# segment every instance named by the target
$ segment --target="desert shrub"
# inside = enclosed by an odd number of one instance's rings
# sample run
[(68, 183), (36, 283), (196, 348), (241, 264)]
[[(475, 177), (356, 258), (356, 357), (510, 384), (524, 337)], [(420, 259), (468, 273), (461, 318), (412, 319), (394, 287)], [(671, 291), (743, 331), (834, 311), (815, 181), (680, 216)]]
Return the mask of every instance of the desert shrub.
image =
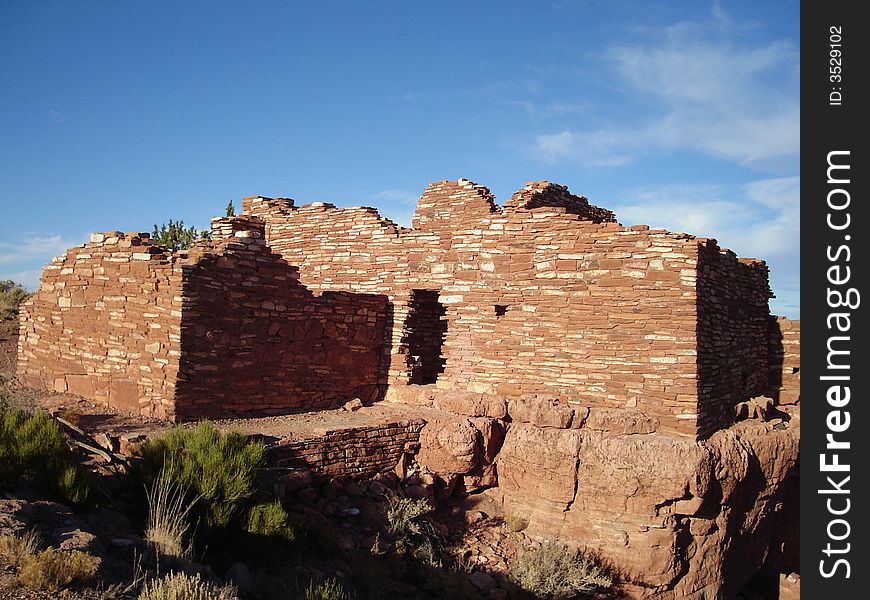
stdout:
[(510, 513), (505, 516), (504, 521), (505, 526), (511, 531), (516, 533), (525, 530), (529, 523), (529, 519), (516, 514)]
[(423, 528), (423, 521), (421, 518), (432, 511), (433, 509), (426, 500), (418, 500), (407, 498), (402, 498), (396, 501), (391, 500), (387, 509), (386, 514), (388, 525), (388, 533), (392, 535), (401, 536), (421, 533)]
[(24, 289), (21, 285), (11, 280), (0, 281), (0, 333), (5, 334), (10, 334), (18, 329), (18, 325), (19, 305), (30, 297), (31, 294)]
[(28, 530), (17, 535), (6, 534), (0, 537), (0, 556), (9, 564), (18, 568), (24, 559), (29, 556), (34, 556), (39, 552), (41, 541), (39, 535), (33, 530)]
[(197, 576), (192, 576), (181, 573), (174, 573), (159, 579), (153, 580), (145, 585), (138, 596), (138, 600), (238, 600), (236, 590), (231, 586), (219, 586), (203, 580)]
[(545, 540), (539, 547), (532, 549), (528, 548), (520, 550), (510, 564), (509, 578), (520, 587), (540, 598), (551, 599), (562, 599), (573, 598), (579, 593), (605, 590), (613, 586), (613, 581), (606, 571), (591, 558), (576, 550), (572, 550), (565, 544)]
[(398, 555), (410, 555), (430, 566), (441, 567), (441, 561), (439, 557), (441, 546), (437, 532), (426, 517), (433, 509), (426, 500), (421, 500), (406, 498), (395, 500), (390, 500), (385, 512), (387, 526), (383, 540), (379, 535), (372, 550), (376, 553), (391, 551)]
[(95, 574), (100, 562), (98, 558), (84, 552), (73, 550), (61, 550), (50, 548), (37, 554), (26, 556), (22, 559), (18, 578), (22, 584), (31, 589), (38, 590), (57, 591), (66, 587), (73, 583), (81, 582), (91, 578)]
[(329, 579), (324, 581), (320, 581), (316, 583), (313, 580), (305, 590), (303, 596), (304, 600), (350, 600), (350, 595), (346, 592), (338, 581), (334, 579)]
[(74, 504), (81, 504), (89, 497), (90, 483), (86, 473), (67, 446), (65, 437), (55, 421), (45, 413), (39, 412), (30, 414), (0, 403), (0, 488), (14, 486), (25, 472), (31, 476), (35, 484), (49, 491), (55, 492), (63, 499)]
[(183, 558), (189, 555), (189, 547), (186, 536), (189, 526), (188, 516), (197, 499), (189, 499), (182, 488), (171, 477), (165, 468), (153, 481), (146, 493), (148, 505), (148, 516), (145, 534), (146, 539), (159, 555), (177, 558)]
[(139, 479), (148, 487), (163, 470), (169, 479), (180, 488), (201, 499), (194, 513), (202, 517), (206, 526), (227, 527), (242, 517), (244, 508), (254, 494), (255, 488), (256, 469), (263, 459), (264, 444), (251, 441), (242, 434), (234, 432), (223, 434), (211, 423), (204, 421), (192, 429), (177, 427), (169, 431), (164, 436), (147, 440), (142, 448), (142, 459), (137, 467)]
[(288, 515), (279, 501), (277, 500), (267, 503), (259, 503), (252, 506), (248, 509), (245, 525), (245, 530), (256, 535), (279, 536), (292, 541), (295, 537), (295, 533), (289, 522)]

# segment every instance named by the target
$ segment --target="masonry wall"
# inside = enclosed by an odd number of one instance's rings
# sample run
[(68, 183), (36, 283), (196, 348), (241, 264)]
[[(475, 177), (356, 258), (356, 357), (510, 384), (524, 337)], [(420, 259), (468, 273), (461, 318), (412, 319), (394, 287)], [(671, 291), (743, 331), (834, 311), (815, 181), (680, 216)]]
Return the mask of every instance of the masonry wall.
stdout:
[(389, 302), (382, 295), (364, 295), (345, 292), (316, 296), (298, 282), (298, 270), (268, 248), (263, 237), (263, 224), (254, 218), (217, 219), (213, 224), (213, 242), (197, 244), (182, 264), (184, 295), (181, 344), (182, 353), (176, 399), (178, 417), (184, 420), (205, 416), (214, 417), (276, 414), (334, 407), (356, 396), (367, 402), (379, 399), (385, 389), (388, 348), (385, 343), (391, 318)]
[(26, 384), (67, 391), (125, 411), (178, 420), (190, 420), (203, 417), (252, 416), (328, 408), (355, 397), (371, 402), (382, 397), (386, 386), (391, 307), (385, 296), (345, 292), (316, 295), (299, 283), (297, 270), (265, 245), (262, 222), (246, 217), (214, 220), (212, 241), (199, 241), (189, 252), (171, 253), (151, 244), (147, 234), (124, 233), (95, 234), (89, 243), (73, 250), (44, 269), (41, 287), (22, 312), (18, 374)]
[(769, 323), (769, 385), (767, 395), (775, 400), (777, 404), (784, 405), (798, 404), (800, 400), (800, 321), (780, 316), (771, 316)]
[(394, 470), (403, 453), (410, 452), (419, 441), (420, 432), (426, 423), (418, 418), (381, 425), (351, 428), (328, 432), (316, 438), (282, 443), (269, 450), (269, 462), (273, 467), (307, 469), (319, 476), (349, 477), (368, 476)]
[(712, 239), (700, 243), (698, 266), (698, 388), (699, 434), (706, 438), (718, 429), (728, 426), (733, 421), (733, 407), (746, 399), (766, 394), (768, 388), (770, 319), (768, 301), (772, 294), (768, 286), (768, 272), (765, 263), (752, 259), (739, 259), (732, 251), (720, 249)]
[(92, 235), (88, 243), (72, 249), (44, 268), (40, 288), (23, 307), (19, 341), (18, 376), (25, 384), (50, 388), (58, 392), (70, 392), (126, 411), (161, 417), (172, 417), (174, 390), (178, 372), (181, 313), (181, 274), (175, 267), (175, 259), (150, 242), (147, 234), (110, 232)]
[(661, 430), (692, 435), (697, 434), (698, 403), (696, 316), (698, 241), (691, 236), (616, 224), (611, 212), (589, 205), (584, 198), (570, 195), (564, 187), (543, 182), (526, 186), (501, 209), (484, 187), (462, 180), (432, 184), (423, 195), (414, 218), (414, 229), (401, 229), (368, 208), (336, 208), (323, 203), (297, 207), (288, 199), (246, 198), (245, 211), (265, 219), (268, 244), (300, 269), (300, 281), (313, 289), (342, 289), (386, 294), (395, 305), (389, 383), (402, 386), (408, 382), (409, 364), (405, 327), (412, 290), (436, 290), (446, 311), (447, 331), (441, 349), (446, 362), (436, 386), (516, 397), (526, 394), (549, 394), (589, 406), (635, 407), (660, 420)]

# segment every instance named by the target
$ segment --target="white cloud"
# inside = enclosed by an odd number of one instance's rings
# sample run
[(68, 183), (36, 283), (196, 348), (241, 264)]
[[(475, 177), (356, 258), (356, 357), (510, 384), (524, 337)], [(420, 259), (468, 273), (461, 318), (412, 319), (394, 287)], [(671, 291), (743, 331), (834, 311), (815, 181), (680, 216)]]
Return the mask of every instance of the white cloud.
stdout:
[(569, 160), (592, 166), (619, 165), (638, 155), (662, 149), (693, 150), (751, 167), (765, 169), (786, 158), (796, 159), (799, 151), (799, 104), (797, 80), (800, 54), (790, 43), (781, 41), (752, 45), (743, 41), (718, 8), (714, 5), (715, 23), (681, 23), (660, 31), (651, 32), (640, 42), (615, 46), (605, 51), (617, 90), (641, 106), (628, 124), (581, 130), (570, 130), (536, 136), (532, 149), (545, 161)]
[(720, 186), (688, 185), (673, 185), (639, 188), (626, 192), (615, 210), (620, 221), (626, 224), (642, 224), (716, 238), (722, 246), (731, 248), (740, 255), (767, 259), (772, 257), (797, 256), (799, 251), (800, 202), (799, 198), (800, 178), (796, 176), (753, 181), (743, 186), (739, 193), (730, 195)]
[(0, 275), (0, 280), (11, 280), (21, 285), (29, 291), (36, 291), (40, 283), (41, 269), (34, 269), (36, 270), (31, 270), (16, 272), (5, 272)]
[(730, 194), (720, 186), (686, 185), (673, 185), (632, 189), (625, 193), (620, 203), (614, 206), (618, 219), (625, 224), (643, 224), (715, 238), (721, 247), (728, 247), (741, 256), (765, 259), (770, 269), (772, 286), (778, 297), (771, 301), (772, 312), (799, 318), (800, 262), (800, 176), (756, 180), (743, 185), (738, 192)]
[(41, 235), (26, 234), (19, 243), (0, 242), (0, 267), (4, 267), (37, 260), (41, 260), (47, 263), (54, 257), (62, 254), (69, 248), (78, 244), (76, 242), (65, 239), (59, 235), (39, 236)]
[(630, 152), (634, 140), (620, 132), (601, 130), (582, 134), (566, 131), (553, 134), (540, 135), (536, 137), (533, 147), (533, 151), (536, 156), (546, 162), (553, 163), (566, 159), (572, 160), (588, 166), (618, 166), (629, 162), (631, 157)]
[(374, 194), (374, 199), (389, 202), (393, 202), (405, 204), (414, 204), (415, 206), (420, 195), (410, 191), (399, 189), (386, 189)]

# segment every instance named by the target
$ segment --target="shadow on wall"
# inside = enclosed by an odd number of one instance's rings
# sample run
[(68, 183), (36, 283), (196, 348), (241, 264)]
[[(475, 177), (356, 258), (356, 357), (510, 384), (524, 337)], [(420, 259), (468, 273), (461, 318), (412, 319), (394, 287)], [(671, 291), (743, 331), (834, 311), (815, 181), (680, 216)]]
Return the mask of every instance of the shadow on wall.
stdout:
[(739, 403), (764, 394), (768, 391), (769, 357), (775, 349), (771, 347), (770, 316), (768, 300), (772, 295), (768, 283), (768, 271), (764, 262), (751, 259), (738, 259), (733, 252), (720, 248), (711, 240), (699, 245), (697, 284), (697, 304), (698, 438), (707, 438), (720, 428), (729, 426), (733, 422), (735, 406)]
[(190, 420), (205, 417), (263, 416), (334, 408), (355, 397), (367, 404), (382, 399), (386, 389), (393, 308), (386, 296), (331, 291), (318, 296), (299, 283), (298, 269), (264, 248), (264, 252), (255, 256), (207, 255), (184, 268), (183, 287), (186, 301), (182, 312), (179, 379), (175, 391), (177, 419)]

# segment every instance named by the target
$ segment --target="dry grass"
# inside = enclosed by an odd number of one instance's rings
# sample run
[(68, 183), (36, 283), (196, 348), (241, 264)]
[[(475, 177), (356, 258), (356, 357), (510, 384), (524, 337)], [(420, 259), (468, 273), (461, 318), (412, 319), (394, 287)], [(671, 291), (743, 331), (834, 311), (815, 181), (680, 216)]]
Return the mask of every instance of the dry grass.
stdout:
[(58, 591), (74, 583), (85, 581), (93, 577), (100, 563), (99, 559), (89, 554), (75, 550), (66, 551), (50, 548), (34, 555), (26, 556), (22, 559), (18, 578), (23, 585), (34, 590)]
[(153, 481), (150, 489), (146, 489), (148, 505), (148, 518), (145, 536), (147, 540), (159, 555), (176, 558), (187, 558), (190, 552), (190, 547), (186, 542), (185, 537), (189, 529), (188, 516), (196, 501), (188, 501), (185, 492), (168, 474), (165, 468)]
[(41, 544), (41, 540), (38, 534), (33, 530), (28, 530), (18, 535), (6, 535), (0, 536), (0, 555), (8, 564), (17, 568), (21, 565), (23, 560), (27, 557), (36, 555), (39, 551)]
[(303, 600), (350, 600), (350, 595), (346, 592), (338, 581), (334, 579), (330, 579), (316, 583), (312, 581), (304, 592)]
[(218, 586), (194, 576), (187, 575), (183, 573), (174, 573), (160, 579), (152, 581), (145, 585), (139, 595), (137, 600), (237, 600), (237, 592), (233, 586)]
[(518, 586), (540, 598), (551, 599), (566, 599), (574, 597), (580, 593), (608, 590), (613, 584), (613, 580), (599, 564), (578, 551), (569, 549), (567, 545), (556, 542), (546, 541), (535, 549), (522, 549), (511, 563), (509, 576)]

